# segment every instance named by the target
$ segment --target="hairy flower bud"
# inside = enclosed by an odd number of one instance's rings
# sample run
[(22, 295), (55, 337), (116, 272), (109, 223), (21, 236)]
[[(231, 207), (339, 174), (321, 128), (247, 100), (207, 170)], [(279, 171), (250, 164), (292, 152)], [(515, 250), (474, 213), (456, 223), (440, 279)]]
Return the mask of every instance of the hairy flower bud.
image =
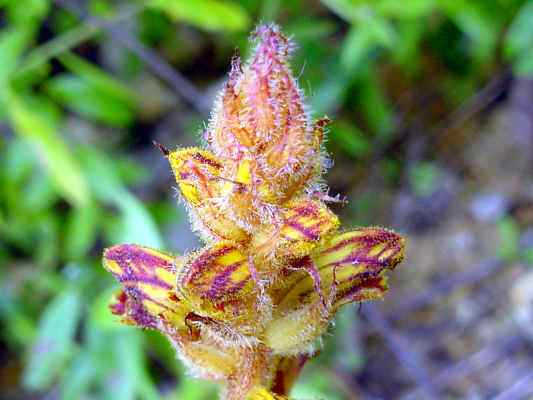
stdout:
[[(321, 146), (326, 120), (321, 120), (313, 125), (304, 104), (304, 96), (292, 75), (288, 61), (294, 45), (275, 25), (259, 26), (253, 35), (257, 43), (250, 61), (243, 66), (238, 56), (234, 57), (229, 78), (213, 114), (211, 122), (207, 131), (209, 143), (217, 155), (235, 170), (242, 169), (243, 162), (247, 164), (246, 168), (251, 176), (246, 198), (249, 205), (254, 204), (260, 214), (259, 222), (268, 219), (268, 208), (262, 203), (273, 204), (280, 204), (312, 184), (321, 173), (323, 168), (323, 157), (321, 151)], [(241, 196), (237, 195), (235, 200), (238, 204)]]

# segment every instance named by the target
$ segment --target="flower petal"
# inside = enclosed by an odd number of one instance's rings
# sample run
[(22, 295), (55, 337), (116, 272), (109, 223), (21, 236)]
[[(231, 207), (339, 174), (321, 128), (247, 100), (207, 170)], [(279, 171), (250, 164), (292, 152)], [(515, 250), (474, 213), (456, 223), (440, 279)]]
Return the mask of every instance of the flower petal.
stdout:
[(271, 146), (291, 128), (305, 136), (305, 125), (306, 121), (301, 94), (291, 73), (288, 62), (292, 44), (279, 30), (275, 25), (261, 26), (254, 34), (257, 44), (250, 60), (246, 65), (242, 66), (238, 57), (233, 58), (231, 73), (220, 103), (215, 111), (209, 131), (209, 142), (218, 154), (236, 160), (248, 152), (259, 153), (267, 146)]
[(301, 198), (290, 201), (286, 206), (282, 214), (282, 222), (278, 225), (269, 225), (254, 235), (252, 242), (256, 258), (265, 262), (270, 262), (277, 266), (285, 264), (290, 261), (308, 255), (326, 239), (338, 229), (339, 221), (336, 215), (330, 211), (324, 203), (306, 198)]
[(215, 197), (218, 193), (218, 185), (219, 181), (215, 178), (219, 177), (223, 166), (219, 160), (213, 155), (207, 151), (196, 148), (187, 148), (168, 153), (168, 158), (175, 176), (176, 180), (185, 199), (193, 205), (198, 205), (202, 203), (207, 199)]
[[(311, 257), (320, 274), (322, 289), (326, 290), (332, 286), (336, 286), (336, 295), (333, 304), (334, 310), (350, 301), (359, 301), (370, 300), (382, 297), (387, 287), (383, 274), (385, 270), (393, 269), (404, 257), (405, 240), (399, 235), (387, 229), (376, 227), (362, 228), (336, 235), (324, 246)], [(284, 297), (277, 306), (283, 309), (294, 304), (311, 303), (321, 296), (315, 291), (313, 279), (300, 272), (300, 276), (296, 275), (287, 280), (294, 282), (290, 291), (285, 293)]]
[(123, 289), (116, 297), (116, 302), (111, 305), (111, 311), (117, 315), (122, 315), (124, 323), (131, 323), (147, 328), (159, 329), (159, 321), (172, 322), (178, 328), (183, 325), (184, 318), (188, 311), (184, 304), (176, 295), (175, 291), (176, 269), (180, 266), (182, 259), (150, 248), (136, 245), (126, 244), (112, 247), (105, 250), (103, 260), (103, 265), (121, 284)]
[(236, 184), (222, 178), (223, 165), (214, 155), (207, 151), (196, 148), (188, 148), (170, 152), (167, 156), (184, 199), (190, 207), (191, 220), (204, 239), (229, 240), (240, 242), (248, 238), (247, 233), (228, 218), (219, 204), (223, 202), (222, 193), (227, 185), (232, 186)]
[[(385, 271), (393, 268), (403, 259), (405, 242), (401, 236), (391, 231), (381, 228), (363, 228), (336, 235), (310, 257), (305, 257), (282, 271), (286, 285), (285, 289), (270, 292), (275, 305), (273, 319), (265, 330), (265, 342), (274, 349), (275, 354), (288, 355), (300, 353), (326, 330), (328, 322), (339, 307), (350, 302), (357, 302), (381, 298), (387, 289)], [(317, 280), (298, 264), (303, 264), (313, 262), (320, 275), (320, 290), (317, 290)]]
[(268, 300), (263, 297), (254, 276), (254, 271), (249, 259), (236, 245), (230, 242), (220, 242), (196, 254), (190, 255), (182, 271), (178, 277), (178, 293), (181, 293), (185, 300), (197, 314), (240, 327), (243, 331), (248, 332), (251, 328), (252, 332), (260, 325), (261, 318), (257, 318), (258, 308), (261, 307), (261, 317), (266, 318), (269, 312)]
[(333, 237), (326, 246), (313, 256), (315, 262), (320, 269), (326, 267), (334, 266), (338, 267), (353, 266), (362, 266), (367, 272), (374, 273), (379, 272), (384, 269), (392, 269), (403, 260), (404, 255), (405, 241), (401, 236), (390, 230), (378, 227), (368, 227), (354, 230), (339, 234)]

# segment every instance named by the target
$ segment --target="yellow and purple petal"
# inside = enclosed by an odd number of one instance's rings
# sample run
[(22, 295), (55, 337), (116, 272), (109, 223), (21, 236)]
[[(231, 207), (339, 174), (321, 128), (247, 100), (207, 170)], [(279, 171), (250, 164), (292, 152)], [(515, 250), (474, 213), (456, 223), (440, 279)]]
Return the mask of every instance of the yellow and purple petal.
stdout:
[[(367, 301), (381, 298), (387, 290), (386, 271), (394, 268), (404, 257), (405, 240), (398, 234), (382, 228), (373, 227), (359, 229), (335, 235), (311, 256), (305, 257), (281, 271), (286, 286), (271, 291), (275, 308), (272, 320), (265, 330), (265, 341), (277, 354), (286, 355), (296, 354), (305, 351), (306, 347), (322, 334), (338, 308), (347, 303)], [(306, 264), (312, 264), (311, 270), (317, 271), (318, 277), (312, 274)]]
[(147, 328), (160, 329), (160, 323), (165, 321), (174, 324), (178, 327), (183, 326), (183, 320), (188, 311), (184, 304), (176, 295), (176, 278), (177, 268), (181, 267), (182, 259), (157, 250), (142, 246), (130, 244), (124, 244), (105, 249), (103, 261), (104, 267), (115, 277), (122, 286), (122, 290), (116, 297), (116, 302), (111, 305), (112, 312), (123, 317), (124, 322), (138, 325)]
[[(178, 290), (189, 305), (197, 314), (230, 324), (247, 332), (254, 331), (260, 326), (260, 320), (267, 317), (268, 311), (268, 300), (263, 297), (255, 275), (255, 271), (249, 257), (236, 245), (230, 242), (220, 242), (215, 245), (211, 246), (196, 254), (191, 254), (177, 280)], [(261, 316), (256, 314), (261, 311)]]
[[(405, 239), (400, 235), (390, 230), (378, 227), (367, 227), (353, 230), (335, 235), (319, 250), (312, 257), (313, 262), (319, 272), (323, 288), (335, 286), (336, 294), (333, 306), (336, 309), (347, 302), (356, 301), (374, 300), (383, 296), (387, 289), (387, 283), (384, 274), (387, 270), (391, 270), (403, 260), (405, 251)], [(287, 297), (296, 296), (305, 303), (307, 296), (314, 292), (310, 286), (313, 282), (308, 278), (293, 287), (293, 292)]]
[(251, 246), (254, 250), (255, 257), (265, 263), (269, 262), (275, 266), (285, 265), (293, 260), (309, 255), (313, 250), (319, 246), (338, 229), (339, 223), (338, 217), (322, 202), (305, 198), (298, 198), (286, 204), (282, 213), (282, 221), (277, 225), (273, 224), (265, 226), (263, 230), (257, 231), (253, 238)]
[(184, 199), (190, 207), (191, 220), (204, 239), (211, 240), (229, 240), (241, 242), (247, 239), (247, 233), (231, 220), (220, 206), (224, 201), (222, 192), (228, 184), (232, 187), (234, 184), (223, 178), (224, 166), (214, 155), (207, 151), (196, 148), (185, 148), (166, 154), (171, 166), (180, 191)]

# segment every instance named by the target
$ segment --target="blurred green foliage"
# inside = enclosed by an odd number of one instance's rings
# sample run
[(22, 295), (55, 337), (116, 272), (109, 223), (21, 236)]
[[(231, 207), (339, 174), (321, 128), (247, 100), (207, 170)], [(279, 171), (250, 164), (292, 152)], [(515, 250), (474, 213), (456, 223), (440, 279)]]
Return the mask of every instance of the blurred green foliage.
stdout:
[[(118, 325), (106, 307), (115, 284), (99, 265), (102, 247), (121, 242), (135, 242), (158, 247), (173, 247), (161, 233), (182, 217), (178, 209), (169, 207), (170, 187), (166, 195), (138, 197), (137, 191), (156, 178), (152, 169), (133, 155), (140, 135), (151, 137), (142, 127), (154, 126), (170, 112), (161, 99), (166, 92), (140, 93), (138, 86), (150, 71), (136, 55), (93, 25), (86, 24), (75, 15), (51, 0), (0, 0), (0, 8), (0, 218), (0, 299), (1, 341), (10, 362), (0, 368), (13, 370), (14, 381), (2, 382), (2, 391), (53, 391), (65, 399), (99, 398), (106, 399), (211, 399), (216, 397), (214, 387), (185, 378), (185, 371), (163, 338)], [(434, 121), (469, 97), (493, 74), (508, 65), (518, 75), (533, 75), (533, 2), (518, 0), (361, 0), (284, 1), (156, 0), (141, 2), (93, 0), (88, 3), (90, 14), (131, 33), (204, 89), (223, 78), (236, 44), (246, 53), (248, 32), (257, 21), (278, 21), (300, 46), (293, 64), (316, 115), (327, 113), (335, 118), (327, 143), (335, 159), (349, 159), (364, 166), (375, 152), (395, 139), (398, 114), (397, 105), (409, 89), (431, 82), (443, 105), (437, 112), (413, 106), (412, 114), (424, 112), (424, 117)], [(309, 366), (295, 393), (301, 397), (344, 398), (341, 390), (328, 379), (327, 371), (340, 362), (355, 373), (365, 358), (360, 349), (351, 347), (349, 354), (339, 355), (334, 349), (345, 347), (354, 313), (350, 308), (340, 318), (339, 326), (318, 361)], [(431, 191), (439, 170), (423, 162), (408, 172), (412, 184), (421, 195)], [(504, 258), (515, 255), (516, 234), (508, 221), (501, 221)], [(186, 125), (207, 118), (181, 106)], [(400, 172), (396, 160), (388, 159), (385, 166), (393, 178)]]

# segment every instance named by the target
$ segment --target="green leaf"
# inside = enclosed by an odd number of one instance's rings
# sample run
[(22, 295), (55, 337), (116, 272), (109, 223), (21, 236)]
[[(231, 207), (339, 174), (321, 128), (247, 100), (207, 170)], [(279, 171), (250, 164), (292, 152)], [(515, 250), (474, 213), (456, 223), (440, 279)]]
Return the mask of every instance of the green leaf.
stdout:
[(159, 399), (156, 389), (148, 374), (146, 362), (142, 340), (142, 336), (137, 331), (123, 331), (118, 335), (114, 335), (116, 339), (113, 349), (113, 354), (116, 364), (120, 369), (118, 373), (121, 384), (117, 385), (108, 385), (107, 391), (110, 399), (116, 400), (121, 399), (128, 400), (133, 398), (137, 398), (149, 400), (155, 400)]
[(87, 206), (72, 209), (67, 217), (64, 241), (64, 257), (69, 260), (76, 260), (84, 258), (93, 245), (95, 241), (99, 225), (100, 209), (94, 202), (90, 202)]
[(504, 51), (506, 56), (510, 59), (520, 56), (520, 54), (532, 48), (533, 46), (533, 2), (529, 1), (524, 4), (513, 20), (507, 32), (504, 44)]
[(525, 249), (524, 252), (523, 251), (525, 261), (527, 262), (530, 267), (533, 267), (533, 247), (532, 247)]
[(119, 221), (113, 219), (106, 221), (111, 234), (113, 243), (119, 243), (123, 242), (136, 243), (154, 247), (163, 247), (163, 240), (151, 215), (143, 203), (130, 193), (124, 186), (118, 176), (116, 163), (109, 159), (103, 154), (86, 147), (80, 154), (88, 174), (88, 179), (92, 190), (97, 198), (105, 203), (115, 205), (120, 211)]
[(25, 57), (20, 69), (15, 72), (17, 76), (33, 71), (49, 61), (54, 57), (59, 55), (94, 36), (99, 31), (96, 27), (89, 25), (80, 25), (66, 32), (31, 50), (31, 52)]
[(247, 28), (250, 23), (250, 19), (247, 13), (240, 5), (235, 2), (214, 0), (151, 0), (147, 6), (164, 11), (172, 18), (176, 20), (186, 22), (207, 30), (218, 31), (241, 31)]
[(97, 199), (105, 203), (114, 204), (116, 201), (126, 190), (117, 173), (117, 168), (116, 163), (102, 152), (92, 147), (84, 146), (79, 150), (78, 157), (86, 172), (87, 180), (92, 192)]
[(3, 191), (0, 191), (0, 195), (4, 201), (4, 205), (11, 214), (15, 213), (19, 210), (24, 210), (24, 201), (20, 200), (21, 187), (25, 185), (35, 169), (36, 160), (28, 143), (21, 138), (15, 137), (7, 146), (7, 148), (2, 150), (4, 156), (1, 160), (0, 171), (3, 184)]
[(65, 375), (60, 384), (60, 398), (63, 400), (76, 400), (84, 397), (83, 395), (90, 386), (95, 377), (95, 369), (92, 360), (88, 351), (84, 351), (78, 355), (66, 371)]
[(362, 29), (358, 25), (353, 25), (343, 41), (340, 56), (340, 65), (343, 70), (347, 72), (352, 72), (356, 69), (361, 67), (361, 66), (366, 60), (375, 43), (373, 35), (368, 29)]
[(21, 208), (20, 209), (23, 213), (30, 214), (27, 210), (31, 210), (31, 215), (40, 212), (44, 212), (52, 206), (57, 199), (58, 196), (51, 178), (46, 173), (46, 171), (38, 170), (38, 166), (36, 165), (29, 180), (23, 183), (23, 187), (20, 188), (20, 192), (16, 195), (21, 197), (17, 199)]
[(50, 6), (50, 0), (24, 0), (23, 4), (16, 1), (10, 1), (7, 5), (7, 12), (9, 20), (12, 24), (17, 25), (17, 28), (22, 27), (30, 27), (37, 26), (41, 19), (45, 17), (49, 10)]
[(522, 7), (512, 22), (507, 32), (504, 43), (504, 54), (506, 59), (513, 62), (513, 67), (516, 73), (522, 75), (533, 75), (533, 2), (529, 1)]
[(332, 143), (339, 145), (344, 152), (355, 158), (361, 157), (367, 154), (371, 148), (371, 144), (367, 138), (364, 135), (355, 125), (340, 121), (332, 124), (328, 137)]
[(358, 106), (363, 114), (371, 132), (385, 139), (389, 138), (391, 132), (394, 124), (393, 119), (394, 117), (386, 95), (383, 90), (381, 85), (381, 81), (374, 70), (370, 68), (366, 68), (361, 74), (358, 86), (358, 99), (357, 97)]
[(125, 127), (131, 123), (135, 115), (135, 110), (139, 101), (139, 95), (121, 82), (94, 65), (71, 53), (66, 53), (57, 57), (61, 62), (72, 74), (62, 74), (48, 81), (45, 87), (49, 94), (59, 102), (86, 117), (105, 124), (118, 127)]
[(111, 331), (120, 330), (124, 331), (127, 327), (119, 322), (120, 318), (112, 314), (109, 308), (109, 305), (114, 294), (117, 291), (118, 287), (113, 287), (113, 288), (106, 290), (98, 295), (91, 306), (90, 313), (90, 321), (91, 325), (102, 331)]
[(364, 349), (359, 340), (353, 340), (358, 327), (358, 321), (356, 311), (355, 304), (351, 304), (343, 307), (336, 315), (335, 322), (336, 327), (332, 337), (338, 339), (331, 343), (334, 347), (330, 347), (332, 352), (334, 352), (334, 360), (331, 361), (336, 365), (342, 365), (344, 369), (353, 373), (361, 369), (365, 364), (364, 353)]
[(499, 16), (486, 12), (485, 8), (474, 2), (461, 2), (460, 6), (456, 0), (441, 0), (444, 9), (450, 19), (454, 21), (461, 31), (470, 38), (473, 43), (470, 50), (474, 58), (479, 62), (483, 62), (492, 55), (497, 43), (497, 37), (499, 30), (497, 18)]
[(79, 57), (71, 53), (65, 53), (58, 57), (61, 63), (69, 70), (89, 83), (96, 89), (117, 100), (124, 103), (130, 107), (134, 108), (139, 100), (139, 94), (124, 84), (101, 69)]
[(382, 1), (377, 1), (375, 7), (380, 14), (402, 18), (418, 18), (426, 16), (434, 9), (436, 1), (434, 0), (404, 0), (400, 1), (396, 0), (380, 0)]
[(294, 37), (296, 42), (301, 44), (303, 52), (306, 57), (310, 55), (305, 49), (306, 43), (309, 43), (315, 45), (319, 45), (319, 40), (326, 40), (326, 38), (335, 33), (337, 28), (334, 22), (324, 19), (304, 17), (295, 20), (291, 23), (288, 23), (283, 29), (286, 34)]
[(513, 260), (518, 256), (519, 252), (519, 240), (520, 232), (519, 227), (513, 219), (509, 218), (503, 218), (498, 225), (500, 240), (499, 250), (498, 254), (502, 259), (507, 260)]
[(65, 143), (59, 135), (57, 123), (46, 107), (46, 103), (40, 102), (38, 98), (30, 98), (30, 102), (11, 91), (8, 92), (7, 112), (11, 123), (16, 133), (25, 139), (35, 147), (44, 161), (50, 175), (59, 192), (70, 202), (76, 206), (83, 206), (87, 204), (90, 196), (87, 186), (78, 164)]
[(60, 256), (59, 235), (59, 216), (52, 213), (44, 215), (41, 219), (40, 217), (33, 233), (37, 235), (38, 241), (33, 244), (33, 248), (30, 248), (31, 253), (36, 264), (49, 268), (53, 266), (58, 260)]
[(90, 82), (77, 76), (70, 74), (63, 74), (49, 80), (45, 87), (48, 94), (58, 102), (87, 118), (106, 124), (117, 127), (124, 127), (130, 124), (134, 117), (134, 111), (129, 105), (101, 90)]
[(279, 14), (281, 6), (281, 0), (271, 0), (263, 2), (262, 1), (261, 12), (261, 17), (260, 19), (264, 21), (273, 21), (277, 19), (277, 15)]
[(513, 65), (513, 70), (516, 74), (520, 76), (531, 77), (533, 74), (533, 47), (518, 56)]
[(172, 398), (187, 400), (207, 400), (211, 399), (216, 398), (217, 386), (213, 383), (204, 381), (200, 381), (186, 376), (181, 380), (175, 394)]
[(330, 113), (343, 102), (346, 90), (346, 85), (343, 84), (343, 79), (339, 79), (335, 74), (325, 81), (317, 88), (315, 93), (310, 98), (312, 108), (319, 114)]
[(392, 23), (381, 15), (368, 12), (363, 14), (359, 22), (364, 28), (369, 31), (369, 35), (373, 38), (376, 45), (384, 46), (388, 48), (392, 48), (396, 40), (397, 35), (393, 27)]
[(322, 3), (333, 12), (348, 22), (354, 22), (360, 17), (360, 13), (361, 7), (365, 5), (365, 0), (321, 0)]
[(23, 29), (11, 29), (9, 30), (4, 30), (0, 32), (0, 98), (6, 94), (5, 92), (8, 88), (8, 83), (12, 73), (14, 72), (18, 64), (19, 58), (27, 45), (30, 38), (31, 37), (28, 31)]
[(440, 173), (439, 169), (434, 165), (428, 162), (418, 162), (409, 170), (409, 181), (415, 194), (423, 197), (431, 195), (436, 190)]
[(57, 296), (46, 308), (40, 320), (37, 339), (33, 346), (29, 362), (24, 373), (24, 384), (31, 389), (44, 389), (50, 386), (57, 377), (63, 372), (65, 364), (70, 358), (75, 348), (74, 336), (81, 313), (81, 300), (78, 293), (72, 289), (64, 292)]
[(398, 26), (398, 39), (392, 49), (391, 49), (394, 62), (400, 65), (409, 73), (413, 74), (420, 68), (421, 60), (420, 53), (419, 53), (421, 42), (425, 33), (425, 28), (418, 19), (413, 19), (404, 21)]
[(295, 386), (290, 395), (297, 399), (317, 399), (340, 400), (347, 398), (335, 387), (338, 387), (340, 382), (335, 385), (332, 381), (335, 377), (326, 374), (317, 368), (303, 372), (302, 378), (297, 381)]
[(164, 246), (163, 240), (155, 223), (152, 217), (142, 202), (128, 192), (124, 192), (116, 201), (121, 211), (121, 219), (119, 229), (119, 240), (116, 242), (137, 243), (153, 247), (160, 248)]
[[(0, 288), (3, 293), (7, 293), (0, 302), (0, 320), (5, 328), (2, 333), (2, 337), (8, 340), (10, 345), (23, 347), (35, 339), (36, 331), (36, 323), (34, 319), (25, 313), (23, 308), (19, 302), (14, 298), (13, 290), (11, 290), (3, 284)], [(4, 282), (9, 285), (7, 277), (2, 273), (0, 276), (0, 282)], [(7, 263), (2, 264), (7, 266)]]
[[(86, 326), (87, 348), (91, 356), (91, 363), (97, 375), (98, 386), (94, 385), (99, 390), (95, 398), (106, 400), (158, 399), (158, 393), (148, 371), (148, 363), (145, 355), (146, 349), (144, 340), (145, 334), (137, 329), (114, 322), (116, 329), (110, 329), (107, 325), (109, 318), (116, 319), (111, 314), (107, 306), (109, 299), (109, 292), (101, 295), (93, 305), (90, 317)], [(107, 318), (106, 322), (102, 325), (101, 317)], [(107, 317), (102, 314), (106, 313)]]
[(32, 156), (29, 145), (22, 139), (16, 137), (8, 143), (6, 148), (2, 150), (4, 156), (1, 160), (2, 169), (0, 171), (2, 178), (11, 185), (15, 185), (18, 184), (28, 176), (31, 172), (35, 162), (35, 158)]

